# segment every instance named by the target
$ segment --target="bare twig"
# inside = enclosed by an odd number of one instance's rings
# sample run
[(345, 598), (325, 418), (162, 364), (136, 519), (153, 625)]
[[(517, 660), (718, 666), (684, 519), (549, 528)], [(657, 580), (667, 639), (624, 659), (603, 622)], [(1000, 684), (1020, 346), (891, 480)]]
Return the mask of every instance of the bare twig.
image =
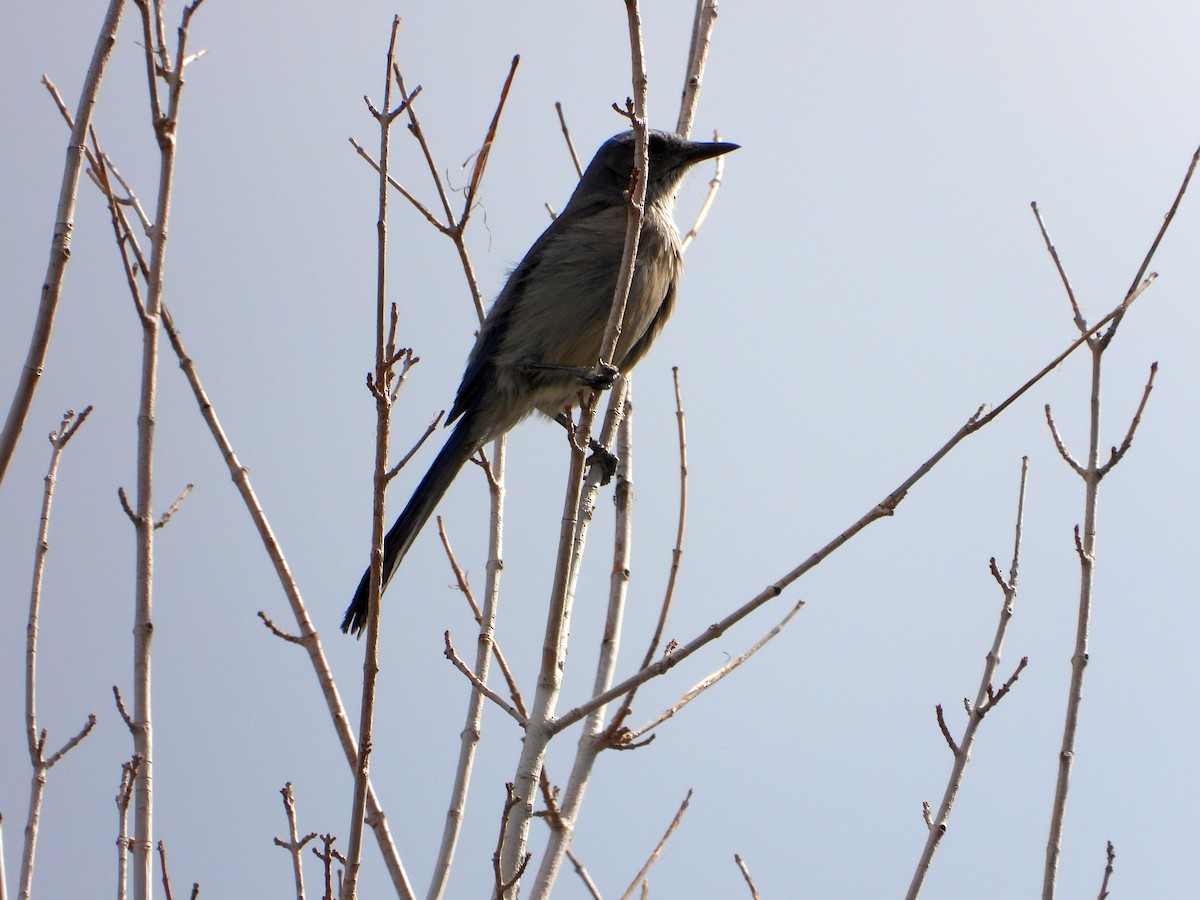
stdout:
[(690, 788), (670, 824), (649, 856), (646, 862), (621, 897), (621, 900), (628, 900), (639, 883), (643, 882), (648, 871), (657, 860), (666, 843), (679, 825), (689, 805), (694, 791)]
[(1023, 658), (1012, 676), (998, 692), (993, 692), (992, 681), (999, 663), (1008, 624), (1012, 616), (1017, 587), (1028, 471), (1028, 456), (1022, 459), (1012, 558), (1008, 579), (1001, 579), (993, 556), (988, 568), (1001, 587), (1003, 602), (992, 645), (987, 655), (974, 705), (964, 700), (969, 718), (959, 742), (955, 742), (945, 721), (941, 704), (937, 706), (938, 725), (954, 756), (954, 762), (937, 814), (931, 816), (927, 803), (922, 806), (928, 827), (926, 841), (907, 893), (907, 900), (914, 900), (918, 896), (935, 852), (946, 832), (948, 819), (970, 757), (977, 730), (984, 717), (1008, 691), (1028, 662), (1027, 658)]
[(274, 635), (284, 641), (302, 646), (306, 644), (306, 638), (302, 635), (295, 635), (285, 632), (276, 625), (273, 620), (260, 610), (257, 614), (260, 619), (266, 628), (271, 631)]
[(1158, 369), (1158, 362), (1153, 362), (1150, 368), (1150, 373), (1137, 409), (1128, 427), (1126, 435), (1119, 448), (1112, 448), (1109, 461), (1100, 467), (1098, 474), (1102, 479), (1123, 458), (1130, 448), (1136, 431), (1141, 419), (1151, 392)]
[(519, 860), (515, 871), (510, 878), (504, 878), (503, 859), (503, 850), (508, 829), (508, 823), (513, 810), (521, 801), (514, 791), (512, 782), (506, 784), (506, 800), (503, 808), (496, 850), (493, 855), (493, 866), (495, 890), (494, 896), (498, 898), (506, 897), (522, 876), (532, 855), (527, 853)]
[(676, 131), (680, 135), (686, 137), (690, 136), (700, 91), (712, 33), (717, 15), (717, 0), (697, 0), (693, 23), (692, 39), (689, 50), (687, 70)]
[(555, 101), (555, 107), (567, 148), (578, 177), (582, 178), (583, 173), (583, 169), (568, 127), (561, 102)]
[(1053, 260), (1068, 297), (1073, 313), (1075, 323), (1081, 332), (1088, 330), (1084, 319), (1069, 280), (1056, 249), (1052, 242), (1036, 201), (1033, 201), (1031, 206), (1046, 246)]
[(1098, 896), (1098, 900), (1106, 900), (1109, 896), (1108, 885), (1114, 870), (1114, 863), (1115, 857), (1114, 844), (1110, 841), (1106, 841), (1106, 865), (1104, 871), (1101, 887)]
[(944, 710), (942, 704), (937, 704), (935, 708), (937, 722), (940, 730), (953, 755), (957, 756), (959, 752), (959, 746), (950, 733), (944, 717)]
[[(681, 251), (686, 253), (691, 243), (697, 236), (714, 202), (722, 182), (725, 162), (725, 156), (719, 156), (715, 159), (713, 176), (709, 182), (708, 191), (691, 227), (681, 241)], [(720, 141), (720, 135), (714, 131), (713, 141)]]
[(425, 431), (412, 447), (387, 473), (388, 480), (394, 478), (398, 473), (411, 459), (420, 449), (428, 439), (436, 430), (444, 415), (445, 410), (441, 410), (437, 415), (433, 421), (428, 425)]
[(52, 504), (58, 469), (64, 449), (92, 410), (89, 405), (78, 416), (71, 410), (63, 415), (59, 428), (48, 435), (51, 448), (50, 462), (44, 481), (43, 498), (34, 558), (34, 565), (27, 623), (25, 665), (25, 703), (26, 737), (32, 772), (29, 803), (24, 838), (18, 896), (25, 898), (30, 896), (41, 809), (48, 772), (62, 757), (82, 741), (93, 729), (97, 721), (94, 714), (90, 714), (85, 725), (56, 752), (46, 757), (47, 731), (38, 727), (36, 702), (37, 672), (37, 646), (44, 571), (49, 547), (49, 529)]
[(977, 714), (981, 718), (994, 707), (1008, 693), (1019, 678), (1021, 673), (1028, 664), (1028, 657), (1024, 656), (1019, 662), (1013, 673), (1000, 689), (994, 692), (991, 684), (987, 684), (987, 700), (977, 706)]
[(407, 99), (394, 110), (391, 105), (392, 73), (400, 17), (394, 15), (387, 52), (382, 111), (376, 111), (368, 99), (367, 104), (379, 126), (380, 139), (377, 235), (375, 383), (376, 439), (373, 484), (372, 544), (361, 703), (354, 791), (344, 877), (341, 887), (342, 900), (355, 900), (362, 852), (362, 833), (366, 813), (375, 701), (375, 688), (379, 669), (378, 650), (383, 561), (384, 519), (391, 399), (387, 389), (395, 371), (390, 361), (395, 355), (392, 338), (386, 329), (388, 306), (386, 297), (388, 168), (391, 124), (408, 103)]
[[(1131, 295), (1143, 281), (1155, 254), (1177, 211), (1200, 159), (1200, 146), (1191, 157), (1190, 163), (1172, 204), (1166, 215), (1126, 294)], [(1123, 316), (1117, 316), (1101, 340), (1105, 346), (1110, 343)]]
[[(115, 798), (118, 811), (118, 835), (117, 839), (118, 855), (118, 900), (126, 900), (127, 892), (129, 854), (133, 847), (133, 841), (128, 832), (128, 815), (138, 768), (142, 760), (135, 754), (130, 761), (122, 764), (122, 773), (118, 792)], [(122, 706), (122, 714), (130, 726)], [(120, 706), (119, 694), (117, 702)]]
[(501, 90), (499, 99), (482, 144), (476, 154), (469, 181), (464, 193), (464, 205), (455, 227), (460, 233), (465, 229), (477, 199), (477, 193), (498, 129), (500, 119), (520, 61), (519, 55), (514, 55), (511, 61), (510, 69)]
[(183, 502), (194, 488), (194, 485), (189, 483), (171, 505), (155, 523), (153, 527), (157, 529), (164, 527), (178, 510)]
[[(636, 741), (676, 714), (685, 706), (746, 662), (784, 629), (805, 604), (804, 600), (798, 600), (779, 622), (775, 625), (749, 649), (699, 682), (686, 692), (669, 708), (661, 712), (648, 722), (636, 730), (617, 733), (612, 736), (620, 747), (628, 748)], [(670, 655), (669, 648), (666, 655)]]
[(450, 637), (450, 631), (445, 631), (444, 636), (444, 654), (449, 661), (470, 680), (475, 690), (494, 702), (497, 706), (513, 718), (519, 725), (524, 726), (526, 720), (524, 716), (495, 692), (488, 688), (455, 652)]
[(341, 862), (344, 867), (345, 859), (338, 851), (334, 850), (332, 845), (337, 840), (332, 834), (326, 833), (318, 836), (322, 843), (322, 849), (315, 847), (311, 848), (314, 855), (322, 861), (324, 876), (324, 892), (321, 900), (333, 900), (333, 878), (332, 863), (336, 861)]
[(1044, 409), (1046, 420), (1056, 447), (1063, 460), (1081, 477), (1085, 477), (1085, 470), (1074, 458), (1066, 447), (1058, 430), (1052, 414), (1050, 404), (1045, 404)]
[(759, 894), (747, 867), (743, 859), (739, 853), (734, 853), (734, 859), (746, 882), (751, 895), (752, 900), (759, 900)]
[[(389, 184), (395, 189), (431, 224), (441, 232), (448, 233), (449, 227), (439, 220), (405, 188), (389, 174), (387, 178)], [(349, 141), (363, 159), (379, 174), (380, 170), (378, 164), (352, 136)]]
[(602, 895), (582, 863), (572, 851), (567, 850), (565, 855), (571, 862), (574, 869), (593, 899), (594, 900), (602, 900)]
[(299, 837), (293, 790), (291, 782), (287, 782), (281, 790), (285, 812), (288, 822), (288, 837), (286, 841), (276, 837), (274, 841), (275, 845), (283, 848), (288, 851), (292, 859), (293, 873), (297, 896), (297, 900), (305, 900), (302, 853), (304, 846), (318, 836), (315, 832), (310, 833), (303, 838)]
[[(468, 603), (477, 624), (483, 626), (484, 616), (475, 599), (466, 575), (458, 562), (447, 534), (444, 521), (440, 515), (436, 519), (439, 535), (458, 586)], [(523, 718), (527, 713), (521, 697), (520, 690), (499, 644), (493, 640), (492, 645), (492, 652), (505, 680), (514, 706)]]
[(0, 483), (3, 478), (18, 441), (46, 360), (54, 318), (62, 288), (64, 272), (70, 256), (70, 245), (79, 178), (86, 149), (85, 141), (103, 74), (111, 54), (124, 5), (122, 0), (110, 0), (82, 87), (67, 149), (67, 159), (61, 181), (50, 252), (35, 323), (26, 357), (0, 438)]

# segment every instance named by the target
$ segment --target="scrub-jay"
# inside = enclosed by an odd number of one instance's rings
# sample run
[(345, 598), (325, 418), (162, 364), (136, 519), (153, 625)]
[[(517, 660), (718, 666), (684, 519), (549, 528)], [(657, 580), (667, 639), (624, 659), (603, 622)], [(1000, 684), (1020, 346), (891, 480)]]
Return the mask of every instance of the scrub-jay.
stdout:
[[(554, 418), (579, 401), (582, 375), (596, 366), (619, 272), (628, 217), (624, 193), (629, 189), (635, 143), (630, 131), (607, 140), (598, 150), (563, 211), (533, 245), (509, 277), (479, 332), (446, 424), (458, 423), (385, 539), (383, 569), (384, 588), (462, 466), (485, 443), (499, 437), (536, 410)], [(677, 284), (683, 268), (680, 238), (672, 217), (674, 195), (686, 171), (695, 163), (738, 149), (737, 144), (693, 142), (668, 132), (647, 133), (649, 160), (646, 201), (634, 276), (613, 361), (619, 372), (628, 372), (646, 353), (674, 308)], [(361, 633), (367, 622), (369, 569), (363, 576), (342, 623), (342, 631)]]

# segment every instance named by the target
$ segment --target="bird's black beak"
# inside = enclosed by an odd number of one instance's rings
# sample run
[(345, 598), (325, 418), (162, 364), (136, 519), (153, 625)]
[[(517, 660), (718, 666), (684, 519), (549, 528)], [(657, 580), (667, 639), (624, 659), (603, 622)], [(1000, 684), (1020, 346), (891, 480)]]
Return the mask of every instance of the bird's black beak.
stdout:
[(740, 148), (739, 144), (724, 142), (692, 142), (686, 149), (683, 154), (688, 165), (690, 165), (731, 152)]

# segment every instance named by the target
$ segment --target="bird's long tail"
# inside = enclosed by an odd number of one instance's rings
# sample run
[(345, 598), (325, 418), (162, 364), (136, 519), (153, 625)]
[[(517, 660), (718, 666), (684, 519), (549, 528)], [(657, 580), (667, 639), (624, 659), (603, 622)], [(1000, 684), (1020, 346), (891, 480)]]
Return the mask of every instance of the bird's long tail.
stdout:
[[(478, 439), (473, 435), (472, 417), (469, 413), (461, 419), (415, 491), (407, 505), (385, 537), (383, 563), (383, 587), (385, 588), (422, 528), (462, 467), (479, 447)], [(363, 576), (341, 624), (341, 631), (361, 635), (367, 621), (370, 569)]]

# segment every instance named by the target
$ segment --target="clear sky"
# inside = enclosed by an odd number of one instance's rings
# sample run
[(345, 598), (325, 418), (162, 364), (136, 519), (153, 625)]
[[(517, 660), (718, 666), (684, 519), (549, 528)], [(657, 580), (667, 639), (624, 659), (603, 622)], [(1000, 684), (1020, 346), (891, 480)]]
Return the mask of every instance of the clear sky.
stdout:
[[(1200, 139), (1198, 21), (1194, 3), (722, 3), (696, 126), (742, 144), (689, 261), (675, 319), (636, 373), (633, 577), (621, 673), (642, 656), (668, 572), (679, 491), (671, 367), (680, 366), (689, 437), (689, 528), (669, 637), (685, 641), (795, 566), (884, 497), (983, 404), (996, 404), (1076, 337), (1071, 312), (1028, 205), (1038, 200), (1086, 316), (1095, 322), (1124, 296)], [(691, 787), (693, 804), (650, 877), (653, 897), (748, 897), (732, 856), (742, 853), (764, 897), (902, 896), (925, 838), (920, 802), (938, 803), (952, 761), (932, 712), (942, 702), (955, 734), (964, 724), (960, 697), (974, 694), (1002, 601), (986, 562), (1009, 563), (1020, 457), (1031, 457), (1020, 589), (1001, 672), (1030, 657), (1019, 683), (984, 723), (924, 897), (1033, 897), (1039, 890), (1075, 628), (1078, 569), (1071, 528), (1082, 519), (1082, 483), (1057, 456), (1043, 417), (1048, 402), (1071, 451), (1085, 454), (1089, 367), (1080, 354), (948, 457), (901, 505), (757, 616), (638, 695), (638, 723), (756, 640), (801, 596), (807, 607), (757, 658), (670, 722), (647, 749), (601, 757), (573, 846), (607, 897), (621, 894)], [(298, 579), (355, 721), (362, 646), (335, 630), (368, 557), (373, 408), (362, 379), (372, 362), (376, 179), (346, 141), (378, 142), (361, 97), (379, 98), (390, 17), (403, 15), (398, 54), (440, 166), (461, 186), (513, 54), (522, 59), (483, 188), (469, 249), (489, 299), (574, 186), (552, 103), (562, 101), (582, 156), (623, 126), (609, 107), (630, 93), (623, 4), (206, 3), (194, 18), (189, 47), (209, 52), (187, 69), (166, 287), (169, 305)], [(1197, 763), (1197, 446), (1200, 194), (1188, 196), (1152, 267), (1161, 276), (1126, 319), (1105, 360), (1101, 446), (1120, 444), (1153, 360), (1161, 371), (1132, 451), (1102, 484), (1091, 655), (1066, 826), (1060, 896), (1095, 896), (1112, 839), (1117, 896), (1187, 897), (1200, 880)], [(44, 377), (0, 500), (0, 796), (8, 886), (15, 894), (29, 777), (24, 741), (22, 665), (31, 563), (50, 431), (66, 408), (96, 407), (64, 458), (54, 507), (40, 646), (40, 718), (56, 747), (96, 712), (98, 729), (49, 774), (34, 889), (42, 897), (102, 896), (114, 879), (115, 790), (131, 744), (112, 704), (111, 685), (129, 689), (134, 540), (115, 491), (133, 488), (140, 337), (97, 191), (81, 184), (72, 257)], [(177, 897), (196, 879), (203, 897), (285, 896), (292, 887), (278, 789), (293, 781), (303, 830), (347, 834), (351, 782), (304, 653), (268, 635), (254, 615), (260, 608), (287, 627), (285, 598), (176, 365), (161, 360), (156, 501), (161, 511), (188, 482), (197, 487), (157, 540), (155, 647), (156, 838), (166, 840)], [(409, 872), (422, 895), (438, 844), (468, 690), (442, 655), (442, 631), (473, 647), (470, 618), (430, 528), (388, 591), (374, 779)], [(26, 350), (47, 257), (67, 133), (39, 80), (45, 72), (74, 107), (104, 3), (11, 4), (0, 16), (0, 228), (0, 401), (6, 408)], [(393, 447), (406, 448), (453, 396), (476, 322), (451, 245), (395, 197), (390, 289), (401, 310), (401, 338), (422, 356), (396, 409)], [(528, 696), (533, 690), (567, 461), (559, 428), (530, 421), (510, 439), (501, 641)], [(134, 8), (128, 10), (94, 119), (105, 149), (148, 202), (157, 176)], [(449, 897), (485, 896), (503, 792), (521, 746), (512, 721), (490, 708)], [(588, 696), (606, 597), (612, 507), (604, 494), (578, 598), (562, 709)], [(690, 30), (691, 2), (644, 4), (652, 125), (673, 128)], [(477, 472), (465, 472), (440, 508), (473, 585), (484, 580), (486, 494)], [(415, 143), (398, 130), (395, 174), (429, 203), (435, 199)], [(379, 854), (368, 844), (362, 896), (386, 895)], [(577, 732), (551, 748), (550, 778), (565, 783)], [(433, 454), (428, 448), (392, 489), (394, 513)], [(680, 197), (685, 226), (708, 179), (697, 172)], [(563, 873), (557, 897), (586, 896), (574, 875)]]

